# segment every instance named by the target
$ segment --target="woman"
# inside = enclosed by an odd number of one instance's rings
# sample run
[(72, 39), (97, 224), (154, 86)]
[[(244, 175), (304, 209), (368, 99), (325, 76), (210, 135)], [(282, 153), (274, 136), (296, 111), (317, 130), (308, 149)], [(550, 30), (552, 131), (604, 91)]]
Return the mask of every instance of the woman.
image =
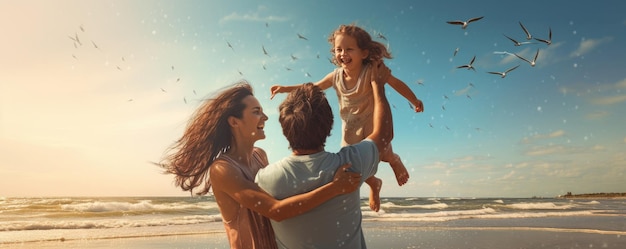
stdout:
[(310, 192), (280, 200), (276, 199), (259, 188), (253, 181), (259, 169), (268, 165), (266, 153), (261, 149), (253, 146), (255, 142), (265, 138), (264, 128), (267, 118), (258, 100), (254, 97), (251, 86), (244, 81), (221, 92), (216, 98), (205, 101), (193, 116), (183, 135), (171, 148), (172, 153), (165, 158), (163, 165), (167, 173), (176, 174), (176, 185), (187, 191), (192, 191), (196, 188), (201, 187), (200, 195), (207, 194), (211, 188), (219, 207), (231, 248), (277, 248), (269, 218), (280, 221), (303, 213), (338, 195), (354, 191), (359, 187), (360, 177), (357, 173), (345, 172), (349, 165), (345, 165), (337, 170), (334, 181)]

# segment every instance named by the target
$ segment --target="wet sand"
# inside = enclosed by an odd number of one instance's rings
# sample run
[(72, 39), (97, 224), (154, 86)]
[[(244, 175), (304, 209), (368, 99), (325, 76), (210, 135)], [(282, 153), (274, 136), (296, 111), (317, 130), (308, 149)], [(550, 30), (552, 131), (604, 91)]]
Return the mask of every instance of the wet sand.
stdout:
[[(368, 248), (383, 248), (387, 249), (400, 248), (432, 248), (445, 249), (468, 248), (595, 248), (626, 248), (626, 230), (614, 226), (602, 228), (573, 228), (564, 220), (555, 219), (539, 221), (545, 225), (552, 223), (564, 225), (558, 226), (539, 226), (531, 222), (520, 222), (512, 219), (489, 221), (467, 220), (456, 222), (428, 223), (404, 222), (388, 222), (364, 221), (364, 231)], [(40, 249), (81, 248), (85, 249), (106, 248), (159, 249), (173, 248), (202, 249), (217, 249), (228, 248), (228, 241), (223, 231), (211, 229), (210, 232), (195, 234), (155, 236), (147, 237), (109, 238), (85, 240), (77, 239), (61, 241), (60, 240), (19, 244), (0, 244), (0, 248), (29, 248)], [(618, 220), (615, 224), (623, 224), (624, 220)]]

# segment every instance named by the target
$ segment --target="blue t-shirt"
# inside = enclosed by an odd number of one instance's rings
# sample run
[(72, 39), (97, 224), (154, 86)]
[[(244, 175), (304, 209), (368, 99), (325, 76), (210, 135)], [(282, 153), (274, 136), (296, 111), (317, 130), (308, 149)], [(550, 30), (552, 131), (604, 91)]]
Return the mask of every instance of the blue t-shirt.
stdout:
[[(313, 190), (333, 180), (335, 172), (342, 164), (352, 163), (350, 170), (362, 173), (362, 182), (376, 173), (379, 161), (379, 152), (373, 140), (366, 139), (356, 144), (344, 147), (337, 153), (332, 153), (324, 151), (310, 155), (298, 156), (289, 156), (260, 170), (256, 176), (256, 181), (259, 186), (277, 199), (281, 199)], [(306, 213), (278, 222), (271, 220), (279, 248), (366, 248), (361, 225), (362, 217), (360, 206), (360, 190), (351, 193), (337, 196)]]

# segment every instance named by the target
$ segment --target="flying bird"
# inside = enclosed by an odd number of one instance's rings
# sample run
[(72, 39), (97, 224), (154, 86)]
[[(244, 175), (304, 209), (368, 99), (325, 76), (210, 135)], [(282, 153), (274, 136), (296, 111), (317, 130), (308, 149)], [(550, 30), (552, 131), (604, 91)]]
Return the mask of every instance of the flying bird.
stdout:
[(527, 59), (519, 55), (514, 53), (514, 55), (523, 60), (527, 62), (533, 67), (536, 65), (536, 61), (539, 53), (539, 49), (537, 49), (536, 53), (532, 61), (530, 61)]
[(549, 38), (547, 39), (534, 38), (535, 40), (546, 43), (547, 45), (551, 45), (552, 43), (552, 32), (550, 27), (549, 30)]
[(523, 30), (526, 35), (526, 39), (528, 40), (532, 40), (532, 35), (530, 33), (521, 22), (520, 20), (519, 24)]
[(508, 73), (520, 66), (521, 65), (516, 65), (518, 66), (515, 66), (506, 70), (507, 71), (501, 72), (489, 72), (487, 73), (501, 75), (501, 78), (505, 78), (507, 74)]
[(235, 51), (234, 50), (234, 49), (232, 45), (227, 41), (226, 41), (229, 48), (230, 46), (231, 50)]
[(269, 55), (264, 46), (262, 46), (263, 52), (265, 55), (269, 56)]
[(458, 47), (454, 50), (453, 57), (456, 56), (459, 51), (459, 48)]
[(378, 32), (377, 37), (386, 41), (387, 41), (387, 38), (381, 33), (379, 33)]
[(477, 21), (483, 18), (485, 16), (480, 16), (482, 17), (478, 17), (472, 18), (466, 21), (455, 20), (453, 21), (447, 21), (448, 24), (458, 25), (462, 25), (461, 26), (462, 29), (466, 29), (469, 24), (470, 23), (476, 21)]
[(469, 71), (470, 69), (475, 71), (475, 67), (474, 69), (473, 64), (475, 60), (476, 56), (474, 56), (470, 62), (470, 63), (465, 65), (457, 66), (457, 68), (467, 68)]
[(82, 46), (82, 44), (77, 34), (76, 32), (74, 37), (70, 36), (67, 36), (76, 43)]
[(297, 57), (292, 54), (291, 55), (290, 54), (291, 58), (293, 61), (298, 60), (298, 57)]
[(308, 40), (307, 38), (298, 33), (297, 35), (299, 39)]
[(532, 42), (520, 42), (508, 36), (503, 34), (506, 37), (513, 42), (515, 46), (520, 46), (524, 44), (528, 44)]

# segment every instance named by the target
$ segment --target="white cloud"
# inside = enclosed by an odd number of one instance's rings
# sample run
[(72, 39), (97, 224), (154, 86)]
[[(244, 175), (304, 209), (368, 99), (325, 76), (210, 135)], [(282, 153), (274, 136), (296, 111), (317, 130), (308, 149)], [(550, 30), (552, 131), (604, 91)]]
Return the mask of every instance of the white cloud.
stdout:
[(603, 37), (605, 38), (595, 39), (590, 39), (582, 40), (577, 49), (570, 54), (570, 57), (576, 57), (581, 56), (591, 51), (600, 45), (611, 41), (613, 40), (613, 37)]

